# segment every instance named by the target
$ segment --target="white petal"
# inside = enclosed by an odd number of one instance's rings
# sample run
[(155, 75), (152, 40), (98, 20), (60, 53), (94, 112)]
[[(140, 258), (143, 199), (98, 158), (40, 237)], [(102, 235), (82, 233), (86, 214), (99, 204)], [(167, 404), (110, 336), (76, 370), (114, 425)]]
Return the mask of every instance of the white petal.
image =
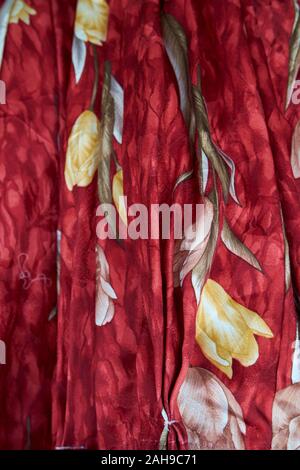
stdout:
[(97, 326), (102, 326), (107, 323), (107, 314), (109, 310), (109, 306), (110, 300), (108, 296), (104, 293), (101, 287), (102, 286), (97, 285), (96, 288), (97, 289), (96, 296), (96, 316), (95, 320)]
[(60, 280), (61, 262), (61, 237), (62, 235), (60, 230), (57, 230), (56, 233), (56, 237), (57, 239), (56, 244), (57, 248), (56, 257), (57, 275), (57, 294), (61, 293), (60, 292)]
[(200, 301), (201, 290), (202, 288), (202, 283), (199, 282), (199, 278), (193, 271), (192, 274), (191, 278), (192, 284), (194, 291), (196, 299), (197, 305), (199, 305)]
[(121, 144), (122, 142), (123, 126), (124, 104), (124, 93), (123, 89), (116, 79), (112, 75), (111, 80), (111, 87), (110, 92), (114, 100), (114, 109), (115, 119), (113, 133), (117, 141)]
[(14, 0), (5, 0), (5, 1), (1, 8), (0, 9), (0, 67), (1, 69), (2, 62), (5, 43), (5, 40), (7, 32), (7, 28), (10, 16), (10, 12), (13, 6)]
[(97, 265), (99, 269), (100, 273), (100, 274), (103, 278), (104, 279), (108, 281), (109, 279), (109, 267), (104, 251), (101, 246), (97, 245), (96, 249), (97, 261)]
[(294, 178), (299, 178), (300, 176), (300, 121), (299, 121), (296, 126), (293, 135), (292, 139), (291, 160), (291, 165)]
[(85, 42), (81, 39), (79, 39), (75, 34), (73, 38), (72, 51), (72, 62), (74, 67), (75, 75), (75, 79), (76, 83), (78, 83), (82, 75), (82, 73), (84, 69), (86, 58), (86, 46)]
[(202, 176), (203, 192), (205, 192), (208, 180), (209, 170), (209, 162), (207, 157), (204, 151), (202, 149)]
[(294, 345), (295, 347), (293, 356), (292, 369), (292, 382), (293, 384), (298, 383), (300, 382), (300, 343), (298, 331), (299, 326), (297, 323), (296, 330), (296, 339)]
[(108, 282), (101, 276), (101, 282), (102, 288), (105, 294), (109, 296), (112, 299), (117, 299), (116, 293), (115, 292), (110, 283)]

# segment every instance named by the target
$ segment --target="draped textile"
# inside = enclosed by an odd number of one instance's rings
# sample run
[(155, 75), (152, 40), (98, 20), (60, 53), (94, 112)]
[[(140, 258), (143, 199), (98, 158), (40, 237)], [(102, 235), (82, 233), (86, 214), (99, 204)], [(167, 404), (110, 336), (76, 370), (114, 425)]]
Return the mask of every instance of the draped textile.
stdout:
[[(300, 108), (296, 98), (300, 50), (299, 5), (294, 0), (29, 0), (1, 0), (0, 5), (0, 80), (5, 86), (5, 102), (0, 105), (0, 337), (6, 348), (5, 364), (0, 364), (0, 449), (49, 449), (62, 448), (111, 449), (300, 449), (300, 363), (296, 312), (300, 287), (300, 126)], [(206, 234), (198, 245), (171, 239), (97, 239), (98, 203), (113, 202), (124, 225), (129, 224), (118, 197), (125, 194), (128, 206), (139, 203), (149, 209), (154, 204), (204, 204)]]

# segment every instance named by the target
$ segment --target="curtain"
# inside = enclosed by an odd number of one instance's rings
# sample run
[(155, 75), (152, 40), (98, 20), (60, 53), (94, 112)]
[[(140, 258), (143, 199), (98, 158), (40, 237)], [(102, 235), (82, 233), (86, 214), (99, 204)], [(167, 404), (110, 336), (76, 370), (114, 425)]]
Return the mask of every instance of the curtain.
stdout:
[[(300, 113), (297, 78), (300, 64), (300, 10), (296, 0), (1, 0), (0, 5), (0, 88), (0, 336), (2, 352), (0, 371), (0, 449), (249, 449), (300, 449), (300, 350), (297, 329), (297, 311), (300, 287)], [(151, 213), (153, 205), (203, 207), (199, 214), (193, 213), (193, 235), (176, 237), (172, 228), (169, 237), (150, 237), (145, 224), (131, 225), (137, 203)], [(109, 215), (100, 211), (101, 204), (115, 207), (118, 230)], [(140, 236), (122, 238), (119, 231), (135, 227)], [(104, 221), (113, 236), (103, 239), (98, 235)]]

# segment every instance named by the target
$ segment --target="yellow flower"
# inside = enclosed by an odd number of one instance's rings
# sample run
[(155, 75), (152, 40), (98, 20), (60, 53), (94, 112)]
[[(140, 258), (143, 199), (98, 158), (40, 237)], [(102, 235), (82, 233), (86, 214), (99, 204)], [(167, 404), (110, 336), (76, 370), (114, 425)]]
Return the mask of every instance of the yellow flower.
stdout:
[(232, 299), (219, 284), (210, 279), (206, 283), (202, 292), (196, 320), (196, 340), (207, 359), (230, 378), (232, 378), (232, 358), (237, 359), (242, 365), (246, 367), (254, 364), (258, 358), (259, 354), (258, 347), (254, 334), (272, 339), (273, 335), (271, 330), (258, 314), (244, 307)]
[(112, 190), (113, 200), (118, 212), (121, 219), (126, 226), (127, 226), (127, 211), (124, 198), (123, 179), (123, 173), (122, 169), (119, 169), (114, 176), (112, 186)]
[(34, 15), (38, 12), (29, 6), (22, 0), (16, 0), (13, 5), (10, 15), (9, 23), (18, 23), (20, 19), (21, 20), (28, 25), (30, 24), (30, 15)]
[(106, 40), (109, 9), (108, 3), (104, 0), (78, 0), (75, 24), (75, 35), (80, 39), (86, 42), (89, 42), (100, 46)]
[(77, 119), (73, 127), (68, 140), (68, 144), (65, 167), (65, 178), (68, 189), (71, 191), (74, 185), (84, 187), (90, 184), (97, 168), (100, 152), (100, 122), (95, 114), (91, 111), (84, 111)]

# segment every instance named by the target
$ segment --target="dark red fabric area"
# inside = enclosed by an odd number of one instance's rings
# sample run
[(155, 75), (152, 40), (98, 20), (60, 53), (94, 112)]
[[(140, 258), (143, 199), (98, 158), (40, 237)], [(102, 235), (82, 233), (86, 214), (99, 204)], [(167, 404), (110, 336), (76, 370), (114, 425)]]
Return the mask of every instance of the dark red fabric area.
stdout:
[[(294, 298), (300, 290), (300, 182), (294, 177), (291, 162), (291, 141), (300, 116), (300, 107), (292, 103), (285, 109), (289, 69), (289, 50), (295, 15), (293, 0), (109, 0), (108, 36), (101, 46), (86, 41), (86, 58), (80, 81), (76, 83), (72, 55), (77, 0), (26, 0), (26, 4), (36, 11), (27, 25), (23, 20), (8, 25), (0, 76), (6, 86), (6, 104), (0, 106), (0, 339), (6, 343), (6, 364), (0, 365), (0, 449), (52, 449), (64, 447), (94, 449), (159, 449), (164, 427), (168, 427), (166, 445), (169, 450), (189, 450), (193, 432), (201, 437), (202, 422), (190, 428), (177, 398), (190, 370), (206, 370), (208, 397), (199, 399), (204, 422), (220, 421), (215, 405), (213, 414), (205, 415), (205, 404), (220, 386), (219, 396), (230, 404), (227, 389), (240, 408), (246, 432), (239, 431), (246, 450), (270, 449), (275, 435), (272, 408), (277, 392), (291, 386), (292, 363), (296, 336), (296, 312)], [(161, 19), (162, 12), (173, 16), (185, 31), (188, 47), (188, 75), (195, 86), (199, 69), (212, 140), (235, 163), (234, 183), (239, 205), (230, 195), (225, 205), (221, 184), (217, 184), (221, 222), (217, 245), (208, 277), (220, 285), (233, 300), (260, 316), (273, 333), (272, 339), (254, 332), (259, 352), (256, 362), (248, 366), (233, 358), (231, 379), (212, 362), (196, 340), (197, 304), (190, 275), (184, 279), (182, 286), (174, 286), (174, 240), (148, 239), (98, 242), (96, 232), (99, 201), (97, 171), (89, 184), (67, 188), (65, 172), (69, 138), (78, 115), (89, 109), (96, 76), (99, 72), (93, 111), (102, 123), (104, 66), (109, 61), (112, 75), (124, 91), (124, 107), (122, 144), (114, 138), (110, 174), (111, 183), (117, 170), (116, 160), (122, 168), (124, 190), (128, 204), (140, 203), (150, 209), (151, 204), (195, 204), (203, 202), (214, 184), (210, 173), (206, 194), (200, 195), (197, 180), (198, 168), (180, 105), (180, 87), (165, 48)], [(116, 295), (113, 320), (103, 326), (95, 325), (96, 269), (95, 248), (100, 245), (104, 251), (109, 268), (109, 281)], [(224, 220), (261, 263), (261, 272), (228, 250), (220, 237)], [(284, 225), (289, 249), (293, 284), (286, 290)], [(205, 430), (204, 447), (219, 448), (213, 430)], [(194, 168), (193, 176), (173, 190), (179, 175)], [(58, 288), (57, 232), (61, 233)], [(229, 447), (238, 447), (234, 437)]]

